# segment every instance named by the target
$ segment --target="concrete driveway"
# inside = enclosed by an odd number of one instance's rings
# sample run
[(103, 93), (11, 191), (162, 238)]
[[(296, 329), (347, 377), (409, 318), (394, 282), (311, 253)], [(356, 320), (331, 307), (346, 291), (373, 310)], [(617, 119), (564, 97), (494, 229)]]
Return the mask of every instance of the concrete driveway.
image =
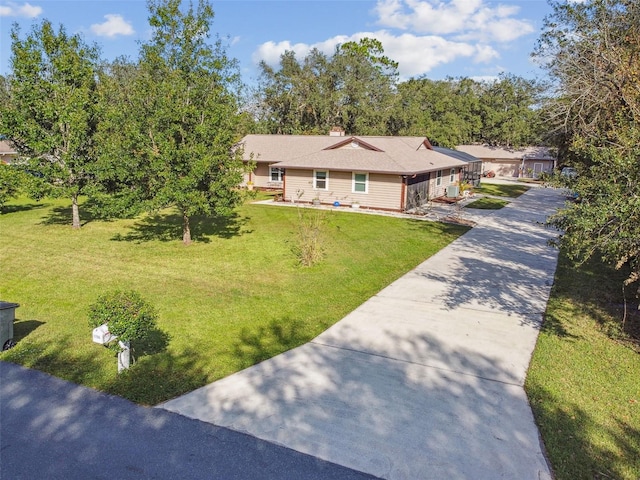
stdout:
[(355, 470), (388, 479), (472, 478), (477, 479), (542, 479), (551, 477), (523, 385), (550, 291), (557, 262), (557, 251), (546, 244), (556, 234), (541, 223), (564, 202), (562, 191), (535, 187), (500, 211), (473, 216), (479, 225), (383, 290), (311, 342), (166, 403), (159, 407), (202, 421), (239, 431)]

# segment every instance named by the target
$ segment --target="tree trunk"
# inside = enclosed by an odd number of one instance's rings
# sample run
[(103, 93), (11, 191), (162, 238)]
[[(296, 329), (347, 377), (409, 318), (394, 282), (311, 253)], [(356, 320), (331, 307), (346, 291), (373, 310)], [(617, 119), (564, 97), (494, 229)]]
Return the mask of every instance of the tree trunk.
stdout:
[(73, 194), (72, 197), (72, 226), (74, 229), (78, 229), (81, 227), (80, 222), (79, 209), (78, 205), (77, 194)]
[(191, 242), (191, 234), (190, 229), (189, 216), (185, 213), (183, 213), (183, 243), (188, 246)]

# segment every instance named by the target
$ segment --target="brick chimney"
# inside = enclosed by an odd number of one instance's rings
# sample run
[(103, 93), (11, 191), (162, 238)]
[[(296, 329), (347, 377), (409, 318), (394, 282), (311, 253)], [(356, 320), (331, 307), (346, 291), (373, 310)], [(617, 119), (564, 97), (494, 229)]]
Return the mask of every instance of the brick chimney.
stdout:
[(333, 127), (332, 127), (329, 133), (329, 136), (336, 137), (340, 137), (345, 136), (345, 131), (341, 127), (335, 126)]

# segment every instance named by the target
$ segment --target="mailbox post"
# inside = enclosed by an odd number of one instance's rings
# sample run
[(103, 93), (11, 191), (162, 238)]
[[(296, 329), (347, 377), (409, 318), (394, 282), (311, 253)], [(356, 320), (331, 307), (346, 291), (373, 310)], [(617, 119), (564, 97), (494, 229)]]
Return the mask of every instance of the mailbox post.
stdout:
[[(122, 372), (130, 367), (130, 342), (117, 341), (120, 348), (117, 355), (117, 361), (118, 373)], [(93, 329), (92, 336), (93, 342), (104, 345), (106, 345), (112, 341), (117, 340), (117, 336), (109, 332), (107, 323)]]

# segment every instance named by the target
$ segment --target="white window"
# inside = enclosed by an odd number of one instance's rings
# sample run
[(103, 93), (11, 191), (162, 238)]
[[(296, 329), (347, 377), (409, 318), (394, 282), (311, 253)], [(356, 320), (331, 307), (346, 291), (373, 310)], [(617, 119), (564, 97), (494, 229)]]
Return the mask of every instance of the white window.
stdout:
[(275, 182), (281, 182), (283, 181), (284, 169), (280, 168), (270, 167), (270, 181)]
[(450, 171), (450, 178), (449, 182), (452, 183), (455, 181), (455, 168), (452, 168)]
[(328, 190), (328, 171), (314, 171), (313, 188), (320, 190)]
[(442, 184), (442, 170), (438, 170), (436, 174), (436, 185), (439, 186)]
[(368, 193), (368, 173), (358, 173), (354, 172), (352, 175), (352, 193)]

